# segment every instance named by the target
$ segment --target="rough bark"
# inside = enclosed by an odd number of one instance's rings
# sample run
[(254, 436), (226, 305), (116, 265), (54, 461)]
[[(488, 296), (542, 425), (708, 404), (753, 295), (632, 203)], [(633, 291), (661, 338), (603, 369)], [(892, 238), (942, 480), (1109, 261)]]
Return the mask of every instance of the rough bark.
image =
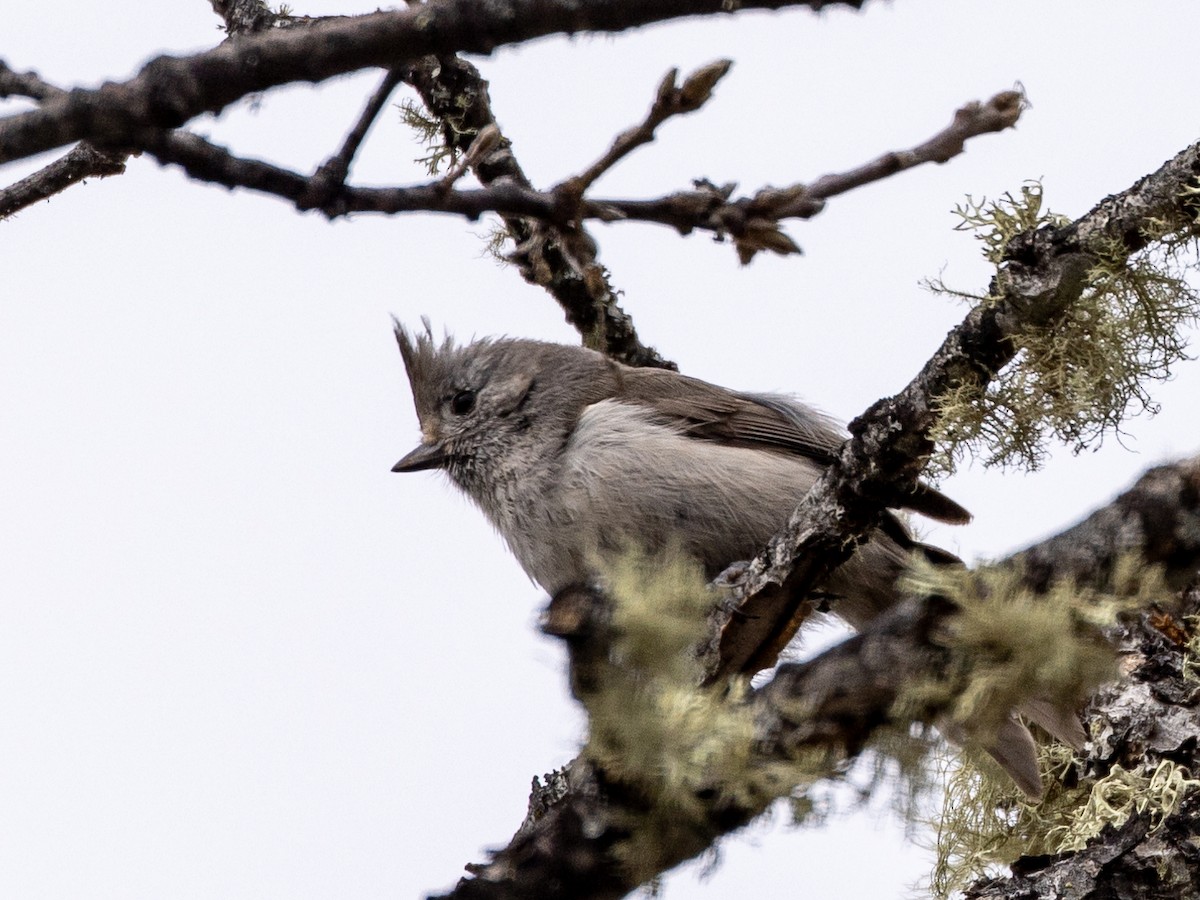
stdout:
[[(1025, 326), (1052, 323), (1083, 291), (1086, 273), (1116, 246), (1131, 254), (1147, 245), (1147, 223), (1195, 218), (1189, 189), (1200, 172), (1200, 145), (1195, 145), (1120, 194), (1109, 197), (1078, 221), (1014, 237), (988, 294), (995, 299), (974, 309), (903, 392), (876, 404), (851, 425), (852, 438), (770, 547), (734, 580), (741, 591), (724, 624), (716, 683), (729, 673), (769, 664), (793, 630), (810, 588), (851, 553), (854, 542), (875, 527), (884, 508), (903, 506), (932, 448), (929, 433), (937, 418), (936, 399), (966, 379), (985, 385), (1020, 349), (1014, 338)], [(851, 640), (800, 667), (780, 666), (773, 681), (747, 699), (758, 707), (755, 753), (762, 764), (815, 746), (825, 750), (833, 765), (854, 755), (876, 727), (890, 722), (901, 686), (948, 672), (950, 659), (931, 637), (953, 610), (935, 597), (902, 605)], [(647, 873), (627, 874), (612, 850), (628, 839), (644, 805), (642, 785), (618, 780), (584, 761), (570, 767), (570, 790), (489, 864), (475, 868), (476, 877), (462, 882), (452, 896), (518, 896), (532, 888), (554, 897), (609, 897), (634, 888)], [(548, 615), (549, 630), (567, 639), (576, 691), (585, 691), (600, 681), (612, 636), (604, 600), (586, 597), (555, 598)], [(696, 854), (718, 837), (750, 820), (771, 801), (728, 803), (728, 793), (715, 788), (697, 799), (712, 801), (685, 839), (663, 847), (660, 872)], [(1183, 468), (1178, 479), (1161, 479), (1180, 488), (1169, 510), (1150, 511), (1148, 520), (1192, 522), (1196, 498), (1194, 461)], [(1127, 528), (1105, 559), (1123, 550), (1140, 549), (1155, 558), (1161, 550), (1132, 546)], [(943, 708), (935, 703), (907, 714), (926, 723), (935, 720)], [(1195, 566), (1182, 541), (1176, 566)], [(562, 872), (563, 859), (572, 861), (570, 872)], [(803, 708), (799, 719), (785, 710)]]
[[(781, 665), (772, 681), (746, 698), (755, 710), (754, 764), (786, 762), (809, 750), (825, 753), (829, 774), (860, 751), (880, 726), (896, 725), (895, 702), (906, 686), (949, 670), (950, 655), (934, 636), (954, 608), (937, 599), (908, 601), (854, 637), (806, 663)], [(647, 806), (638, 785), (622, 781), (583, 757), (534, 786), (528, 817), (509, 845), (486, 863), (469, 867), (473, 877), (463, 879), (447, 898), (614, 898), (634, 890), (646, 877), (625, 871), (613, 851), (631, 836)], [(1170, 759), (1194, 765), (1200, 726), (1195, 705), (1200, 696), (1200, 683), (1183, 675), (1183, 635), (1164, 626), (1200, 611), (1200, 592), (1192, 591), (1187, 606), (1168, 617), (1133, 617), (1126, 639), (1131, 678), (1102, 691), (1089, 707), (1086, 722), (1094, 739), (1076, 765), (1080, 774), (1104, 772), (1114, 764)], [(1043, 897), (1118, 898), (1195, 896), (1200, 889), (1197, 851), (1188, 841), (1200, 827), (1196, 800), (1190, 800), (1162, 827), (1151, 832), (1148, 813), (1100, 836), (1095, 847), (1061, 860), (1029, 859), (1018, 861), (1015, 880), (978, 886), (978, 897), (1032, 900)], [(1125, 494), (1072, 529), (1014, 557), (1009, 563), (1023, 569), (1035, 558), (1038, 565), (1074, 570), (1079, 534), (1088, 532), (1092, 556), (1103, 568), (1124, 553), (1139, 552), (1151, 558), (1159, 553), (1153, 532), (1092, 526), (1122, 518), (1136, 505), (1140, 515), (1175, 522), (1200, 521), (1200, 458), (1151, 470)], [(663, 852), (660, 872), (698, 854), (720, 837), (748, 823), (770, 804), (772, 796), (735, 804), (715, 785), (698, 799), (709, 801), (704, 819)], [(603, 622), (592, 606), (577, 598), (550, 616), (553, 631), (585, 645), (572, 651), (577, 658)], [(1180, 571), (1200, 569), (1200, 541), (1180, 541), (1172, 557)], [(1094, 886), (1094, 893), (1057, 893), (1070, 877)], [(1159, 893), (1121, 893), (1132, 879), (1150, 885)], [(941, 710), (933, 702), (916, 717), (931, 723)]]
[(937, 400), (963, 384), (985, 386), (1022, 349), (1014, 338), (1028, 329), (1049, 327), (1082, 295), (1088, 271), (1115, 252), (1131, 255), (1148, 245), (1147, 229), (1153, 222), (1194, 221), (1197, 204), (1191, 189), (1200, 175), (1200, 144), (1194, 144), (1126, 190), (1105, 199), (1080, 219), (1060, 227), (1045, 227), (1013, 238), (988, 292), (991, 301), (979, 304), (950, 334), (914, 379), (898, 395), (880, 400), (849, 425), (851, 435), (836, 460), (801, 503), (784, 530), (773, 539), (765, 550), (731, 580), (738, 594), (719, 644), (716, 674), (769, 667), (802, 621), (804, 600), (811, 588), (851, 554), (856, 543), (877, 526), (884, 509), (905, 507), (904, 496), (913, 490), (933, 449), (930, 433), (938, 418)]
[[(108, 83), (95, 90), (75, 89), (42, 105), (40, 109), (0, 119), (0, 163), (30, 156), (82, 139), (118, 146), (141, 146), (143, 129), (176, 128), (204, 112), (216, 113), (247, 95), (292, 82), (319, 82), (338, 75), (373, 67), (390, 68), (417, 61), (424, 56), (460, 52), (488, 54), (501, 46), (559, 33), (616, 32), (679, 17), (732, 12), (732, 6), (723, 0), (542, 0), (507, 0), (482, 4), (472, 0), (437, 0), (393, 12), (381, 12), (355, 18), (322, 20), (307, 28), (288, 28), (241, 35), (208, 52), (185, 58), (162, 56), (148, 62), (135, 78), (123, 83)], [(781, 9), (792, 5), (820, 9), (834, 4), (859, 8), (864, 0), (745, 0), (736, 4), (737, 9)]]
[[(1200, 590), (1193, 584), (1173, 611), (1157, 609), (1132, 618), (1125, 626), (1121, 644), (1125, 679), (1100, 691), (1087, 708), (1086, 719), (1092, 738), (1085, 755), (1074, 762), (1074, 778), (1102, 778), (1118, 764), (1125, 770), (1151, 774), (1165, 764), (1184, 767), (1189, 773), (1199, 773), (1198, 740), (1200, 733), (1200, 680), (1189, 667), (1189, 643), (1195, 636), (1195, 616), (1200, 615)], [(965, 891), (968, 900), (1178, 900), (1200, 896), (1200, 794), (1192, 787), (1177, 808), (1165, 815), (1151, 796), (1122, 823), (1109, 825), (1082, 850), (1055, 856), (1024, 857), (1012, 863), (1012, 876), (979, 882)], [(1161, 504), (1166, 519), (1196, 516), (1195, 493), (1187, 502), (1163, 489), (1169, 481), (1178, 484), (1195, 477), (1200, 468), (1194, 460), (1185, 467), (1166, 467), (1151, 473), (1123, 498), (1093, 516), (1083, 528), (1099, 525), (1086, 541), (1091, 549), (1110, 559), (1132, 541), (1106, 524), (1129, 516), (1128, 500), (1146, 501), (1145, 512)], [(1065, 571), (1077, 564), (1080, 531), (1074, 529), (1033, 549), (1041, 567), (1060, 558)], [(1197, 559), (1194, 554), (1185, 566), (1196, 573)], [(1155, 546), (1149, 542), (1144, 548), (1152, 555)], [(1183, 565), (1184, 554), (1174, 556)], [(1144, 530), (1143, 539), (1154, 540)]]

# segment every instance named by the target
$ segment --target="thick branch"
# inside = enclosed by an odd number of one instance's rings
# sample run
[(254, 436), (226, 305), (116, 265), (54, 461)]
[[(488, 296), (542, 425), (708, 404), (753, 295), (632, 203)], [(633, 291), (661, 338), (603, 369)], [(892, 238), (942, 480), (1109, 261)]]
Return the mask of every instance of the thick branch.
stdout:
[[(944, 605), (913, 602), (897, 606), (869, 629), (807, 663), (782, 666), (772, 682), (749, 698), (757, 726), (748, 767), (787, 763), (802, 754), (825, 757), (824, 773), (833, 776), (845, 761), (859, 752), (876, 728), (892, 719), (891, 708), (910, 679), (928, 678), (945, 667), (946, 651), (933, 646), (929, 635), (945, 611)], [(554, 796), (549, 802), (536, 790), (530, 807), (547, 807), (540, 817), (526, 824), (509, 845), (486, 864), (470, 867), (474, 877), (460, 881), (447, 898), (542, 898), (556, 900), (612, 900), (637, 888), (647, 876), (619, 864), (613, 850), (634, 836), (647, 811), (639, 786), (614, 776), (583, 756), (568, 766), (566, 777), (551, 781)], [(692, 799), (704, 809), (704, 819), (673, 830), (670, 841), (657, 843), (656, 875), (706, 850), (717, 838), (750, 822), (770, 805), (776, 796), (743, 791), (733, 794), (718, 784), (700, 789)]]
[[(1131, 253), (1145, 246), (1144, 225), (1194, 215), (1187, 192), (1200, 170), (1200, 147), (1189, 148), (1126, 191), (1109, 198), (1073, 224), (1017, 236), (1007, 250), (1006, 261), (988, 293), (997, 299), (972, 311), (903, 393), (878, 403), (851, 426), (852, 437), (829, 472), (808, 495), (786, 529), (738, 580), (743, 601), (738, 615), (730, 618), (721, 652), (722, 673), (751, 668), (772, 652), (807, 592), (876, 524), (883, 508), (902, 506), (930, 450), (928, 433), (935, 420), (935, 398), (967, 377), (984, 383), (1018, 352), (1012, 336), (1026, 323), (1051, 323), (1079, 294), (1099, 244), (1110, 255), (1115, 243)], [(772, 753), (804, 746), (823, 746), (840, 758), (855, 754), (872, 729), (890, 720), (898, 686), (944, 669), (945, 659), (929, 637), (946, 610), (911, 602), (892, 611), (845, 644), (800, 667), (786, 666), (749, 701), (760, 705), (757, 752)], [(590, 770), (571, 782), (571, 790), (473, 879), (460, 885), (457, 896), (517, 896), (532, 884), (549, 897), (611, 897), (634, 886), (611, 852), (638, 819), (637, 784), (609, 784), (604, 773)], [(700, 851), (706, 842), (755, 816), (756, 805), (745, 800), (734, 809), (714, 790), (705, 825), (672, 848), (678, 859), (662, 859), (663, 870)], [(586, 683), (588, 661), (606, 653), (606, 617), (591, 618), (586, 605), (573, 611), (571, 630), (565, 630), (573, 661), (585, 670), (575, 683)], [(1154, 475), (1161, 483), (1178, 485), (1172, 513), (1146, 514), (1146, 521), (1196, 522), (1198, 501), (1193, 460), (1177, 479)], [(1121, 550), (1140, 549), (1149, 557), (1159, 551), (1130, 546), (1126, 534), (1110, 528), (1108, 534), (1122, 537)], [(1175, 566), (1195, 565), (1181, 552), (1172, 555)], [(579, 865), (563, 878), (563, 859)], [(1148, 528), (1139, 536), (1148, 541), (1161, 536)], [(927, 721), (939, 711), (932, 707), (921, 711)], [(588, 884), (604, 885), (603, 891), (589, 892)], [(803, 716), (786, 714), (799, 705)], [(772, 627), (755, 630), (762, 619)]]
[[(950, 652), (938, 644), (939, 626), (954, 610), (941, 601), (913, 601), (902, 603), (855, 636), (806, 663), (781, 665), (772, 681), (746, 699), (756, 711), (752, 766), (787, 761), (806, 751), (826, 751), (830, 775), (863, 748), (878, 727), (894, 722), (895, 701), (906, 686), (945, 676)], [(644, 809), (636, 786), (619, 782), (582, 757), (545, 787), (537, 786), (531, 801), (531, 817), (509, 845), (486, 864), (470, 867), (475, 877), (461, 881), (449, 896), (457, 898), (614, 898), (637, 888), (637, 881), (614, 859), (613, 848), (630, 837)], [(1143, 513), (1179, 522), (1200, 520), (1200, 494), (1195, 489), (1200, 457), (1151, 471), (1110, 507), (1097, 511), (1088, 521), (1104, 521), (1126, 509), (1133, 497), (1143, 498)], [(707, 803), (705, 822), (664, 850), (661, 872), (701, 852), (720, 836), (746, 824), (770, 804), (767, 797), (732, 803), (716, 784), (697, 799)], [(1152, 739), (1143, 731), (1124, 731), (1123, 753), (1150, 741), (1160, 753), (1178, 752), (1180, 740), (1196, 731), (1195, 710), (1172, 712), (1173, 726)], [(1144, 530), (1135, 541), (1113, 529), (1101, 529), (1094, 544), (1098, 557), (1111, 558), (1130, 551), (1154, 558), (1158, 536)], [(551, 609), (552, 620), (577, 641), (604, 619), (604, 610), (578, 596), (568, 611)], [(1022, 566), (1029, 553), (1041, 553), (1048, 562), (1059, 558), (1068, 573), (1075, 562), (1068, 531), (1012, 560)], [(1112, 688), (1094, 706), (1094, 713), (1108, 723), (1125, 721), (1115, 713), (1117, 688)], [(1200, 568), (1200, 543), (1192, 542), (1188, 557), (1174, 555), (1180, 567)], [(931, 722), (941, 710), (931, 702), (919, 718)], [(1154, 716), (1141, 716), (1139, 729), (1152, 727)], [(1106, 758), (1109, 763), (1128, 760), (1113, 751)], [(1176, 647), (1176, 671), (1182, 664), (1181, 648)], [(1158, 670), (1148, 665), (1145, 681)]]
[(1196, 213), (1191, 189), (1200, 173), (1200, 144), (1193, 145), (1125, 191), (1107, 198), (1079, 220), (1064, 226), (1019, 235), (1009, 244), (1000, 271), (987, 293), (993, 300), (975, 307), (901, 393), (879, 401), (850, 425), (851, 438), (843, 447), (838, 458), (799, 505), (788, 525), (736, 578), (739, 604), (722, 637), (718, 673), (756, 670), (770, 666), (796, 630), (805, 596), (878, 524), (883, 509), (903, 507), (933, 449), (929, 434), (937, 420), (936, 400), (962, 384), (985, 386), (1020, 350), (1013, 337), (1023, 330), (1051, 325), (1081, 295), (1088, 270), (1117, 251), (1131, 254), (1147, 246), (1146, 228), (1153, 222), (1191, 220)]
[[(20, 159), (86, 138), (103, 145), (138, 146), (144, 128), (176, 128), (204, 112), (218, 112), (246, 95), (297, 81), (316, 82), (368, 67), (391, 68), (429, 55), (459, 52), (490, 53), (497, 47), (558, 33), (616, 32), (668, 19), (730, 11), (725, 0), (592, 0), (584, 5), (573, 0), (511, 0), (482, 4), (472, 0), (438, 0), (399, 11), (322, 21), (305, 28), (278, 29), (241, 36), (209, 51), (185, 58), (164, 56), (151, 61), (131, 81), (106, 84), (95, 90), (75, 89), (36, 110), (0, 119), (0, 163)], [(743, 0), (738, 8), (778, 9), (794, 5), (818, 9), (835, 4), (859, 8), (864, 0)]]
[(1069, 578), (1081, 584), (1092, 585), (1105, 582), (1122, 554), (1132, 551), (1141, 552), (1148, 563), (1164, 566), (1169, 581), (1178, 585), (1194, 578), (1200, 556), (1200, 459), (1151, 469), (1129, 490), (1073, 527), (1017, 555), (1015, 559), (1025, 570), (1027, 579), (1035, 589), (1042, 589), (1053, 579)]
[[(1134, 797), (1126, 796), (1128, 818), (1111, 823), (1080, 850), (1058, 855), (1028, 855), (1012, 862), (1010, 877), (983, 880), (966, 889), (964, 896), (973, 900), (1054, 900), (1064, 896), (1065, 887), (1076, 900), (1168, 900), (1199, 895), (1200, 887), (1200, 799), (1193, 776), (1200, 770), (1198, 688), (1188, 641), (1195, 638), (1195, 618), (1200, 612), (1200, 589), (1195, 581), (1183, 594), (1174, 613), (1156, 610), (1128, 622), (1121, 648), (1127, 678), (1100, 691), (1090, 703), (1086, 716), (1092, 738), (1085, 757), (1073, 761), (1070, 779), (1091, 783), (1122, 771), (1133, 774), (1145, 787)], [(1163, 514), (1175, 519), (1183, 507), (1194, 520), (1197, 512), (1194, 489), (1187, 504), (1161, 490), (1167, 482), (1195, 478), (1200, 462), (1195, 459), (1175, 472), (1171, 466), (1149, 472), (1124, 498), (1089, 518), (1090, 522), (1127, 516), (1124, 500), (1140, 493), (1164, 504)], [(1058, 557), (1067, 573), (1079, 561), (1074, 551), (1077, 539), (1068, 532), (1030, 550), (1047, 561)], [(1103, 526), (1099, 530), (1109, 555), (1119, 554), (1126, 540)], [(1142, 535), (1153, 542), (1140, 548), (1152, 557), (1158, 549), (1149, 535)], [(1193, 554), (1190, 564), (1195, 577), (1198, 560)]]

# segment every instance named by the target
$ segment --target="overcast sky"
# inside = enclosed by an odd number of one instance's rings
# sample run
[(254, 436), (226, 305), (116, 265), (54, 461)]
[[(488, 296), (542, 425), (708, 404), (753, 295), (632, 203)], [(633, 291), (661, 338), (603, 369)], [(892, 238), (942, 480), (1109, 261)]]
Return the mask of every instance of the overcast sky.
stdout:
[[(448, 886), (521, 822), (531, 777), (565, 763), (578, 749), (584, 723), (564, 691), (562, 652), (534, 627), (543, 599), (480, 517), (437, 476), (388, 472), (419, 436), (387, 315), (456, 332), (576, 340), (550, 298), (483, 254), (488, 225), (429, 215), (328, 222), (275, 200), (198, 184), (137, 158), (123, 177), (90, 181), (0, 224), (0, 669), (0, 897), (236, 900), (415, 897)], [(967, 195), (992, 197), (1040, 177), (1051, 209), (1075, 217), (1199, 138), (1194, 61), (1182, 36), (1200, 34), (1196, 2), (898, 0), (857, 13), (792, 11), (666, 25), (623, 36), (545, 40), (480, 60), (500, 123), (529, 175), (543, 187), (582, 169), (643, 113), (663, 72), (729, 56), (736, 64), (705, 111), (670, 124), (598, 186), (605, 195), (649, 196), (684, 187), (697, 176), (754, 188), (809, 179), (927, 139), (963, 104), (1023, 83), (1033, 104), (1016, 130), (973, 140), (965, 156), (838, 197), (820, 217), (788, 228), (807, 255), (738, 266), (731, 247), (641, 224), (596, 227), (602, 258), (643, 336), (688, 373), (737, 388), (794, 392), (845, 420), (904, 385), (966, 309), (919, 287), (931, 275), (969, 291), (985, 288), (989, 271), (949, 211)], [(1162, 414), (1129, 422), (1127, 438), (1078, 457), (1063, 450), (1037, 475), (968, 470), (944, 486), (977, 516), (969, 527), (931, 530), (932, 538), (969, 559), (1002, 555), (1062, 528), (1124, 487), (1148, 465), (1200, 450), (1200, 363), (1156, 391)], [(928, 870), (928, 856), (879, 808), (813, 830), (791, 831), (782, 814), (723, 844), (723, 863), (705, 880), (696, 864), (666, 879), (667, 900), (742, 895), (899, 898)], [(206, 1), (117, 3), (6, 1), (0, 57), (65, 87), (128, 77), (153, 55), (206, 49), (223, 37)], [(190, 126), (239, 151), (309, 171), (335, 149), (379, 77), (373, 73), (272, 93)], [(353, 171), (357, 182), (393, 184), (419, 180), (418, 148), (393, 108), (380, 120)], [(373, 4), (293, 3), (298, 14), (358, 13)], [(51, 156), (0, 171), (6, 185)]]

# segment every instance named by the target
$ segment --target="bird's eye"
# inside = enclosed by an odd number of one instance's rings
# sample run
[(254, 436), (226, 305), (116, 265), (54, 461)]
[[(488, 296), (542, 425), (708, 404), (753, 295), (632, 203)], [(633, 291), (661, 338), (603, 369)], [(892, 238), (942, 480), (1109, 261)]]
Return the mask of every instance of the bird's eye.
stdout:
[(471, 390), (461, 390), (454, 395), (450, 401), (450, 410), (456, 415), (464, 415), (470, 412), (474, 408), (476, 401), (476, 393)]

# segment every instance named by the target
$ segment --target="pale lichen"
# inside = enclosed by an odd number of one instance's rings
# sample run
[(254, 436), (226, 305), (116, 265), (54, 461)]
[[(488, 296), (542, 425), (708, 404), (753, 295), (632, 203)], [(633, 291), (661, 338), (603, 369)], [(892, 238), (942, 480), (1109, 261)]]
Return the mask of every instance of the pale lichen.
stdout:
[(1067, 788), (1061, 776), (1072, 766), (1071, 750), (1059, 744), (1042, 747), (1040, 762), (1049, 788), (1042, 800), (1034, 803), (1000, 779), (989, 776), (978, 757), (962, 756), (948, 781), (946, 802), (937, 830), (937, 860), (931, 880), (932, 891), (937, 898), (948, 898), (983, 876), (1001, 872), (1004, 866), (1023, 856), (1052, 855), (1081, 850), (1107, 826), (1121, 827), (1133, 813), (1149, 816), (1151, 832), (1160, 826), (1200, 784), (1188, 769), (1166, 759), (1130, 770), (1115, 764), (1103, 778), (1084, 778)]
[[(583, 698), (589, 712), (589, 734), (584, 753), (627, 789), (636, 786), (639, 812), (622, 823), (629, 836), (614, 852), (637, 877), (660, 871), (664, 854), (678, 859), (681, 846), (699, 853), (716, 839), (720, 809), (739, 810), (752, 816), (767, 810), (776, 799), (790, 799), (795, 822), (819, 817), (828, 808), (809, 792), (819, 781), (843, 775), (846, 759), (840, 752), (821, 746), (796, 749), (789, 755), (764, 755), (756, 743), (758, 709), (745, 679), (701, 687), (704, 673), (695, 654), (716, 598), (695, 563), (679, 552), (650, 556), (628, 553), (601, 563), (606, 592), (613, 600), (613, 640), (605, 672), (594, 692)], [(880, 761), (871, 779), (917, 783), (928, 741), (905, 728), (881, 729), (872, 745)]]
[[(1119, 559), (1103, 589), (1083, 589), (1066, 581), (1035, 597), (1027, 591), (1014, 572), (1001, 569), (957, 572), (918, 567), (909, 588), (943, 593), (962, 610), (946, 634), (947, 643), (969, 662), (965, 678), (947, 679), (946, 690), (962, 692), (950, 715), (967, 730), (985, 728), (1031, 697), (1069, 710), (1098, 683), (1115, 675), (1115, 653), (1095, 636), (1095, 627), (1111, 625), (1120, 611), (1143, 607), (1168, 593), (1162, 569), (1128, 556)], [(1103, 777), (1065, 778), (1078, 775), (1072, 749), (1054, 742), (1038, 748), (1045, 795), (1037, 802), (1024, 795), (977, 749), (966, 749), (948, 768), (946, 795), (937, 825), (937, 862), (930, 880), (934, 895), (943, 899), (1023, 856), (1069, 852), (1083, 848), (1107, 824), (1120, 825), (1134, 812), (1150, 815), (1153, 828), (1178, 809), (1183, 797), (1200, 785), (1188, 770), (1170, 762), (1155, 761), (1133, 771), (1114, 764)]]
[[(461, 120), (456, 124), (452, 118), (442, 119), (429, 115), (422, 107), (410, 100), (404, 100), (398, 105), (403, 123), (414, 131), (422, 145), (428, 150), (428, 154), (413, 160), (424, 166), (430, 176), (438, 175), (444, 168), (452, 167), (458, 160), (460, 153), (453, 143), (446, 140), (445, 129), (449, 128), (460, 134), (467, 133), (460, 130)], [(455, 98), (461, 101), (460, 106), (465, 104), (466, 100), (462, 98)]]
[[(1195, 265), (1196, 220), (1182, 215), (1176, 220), (1153, 219), (1143, 225), (1148, 247), (1131, 254), (1119, 240), (1095, 242), (1086, 248), (1091, 262), (1078, 297), (1049, 326), (1028, 326), (1013, 336), (1018, 355), (985, 386), (967, 381), (937, 399), (940, 420), (932, 435), (940, 449), (932, 464), (936, 472), (950, 472), (966, 456), (994, 465), (1035, 469), (1045, 461), (1051, 436), (1078, 451), (1099, 445), (1106, 434), (1121, 434), (1121, 424), (1132, 415), (1158, 411), (1147, 386), (1170, 378), (1174, 364), (1187, 358), (1185, 332), (1200, 316), (1200, 295), (1186, 278)], [(971, 230), (982, 243), (984, 257), (999, 268), (1001, 285), (1007, 249), (1015, 236), (1041, 228), (1065, 226), (1067, 220), (1044, 209), (1040, 183), (1024, 184), (1017, 198), (1008, 193), (995, 202), (969, 200), (957, 209), (960, 229)], [(987, 305), (1000, 298), (951, 290), (939, 279), (927, 282), (933, 290)]]
[[(1081, 589), (1068, 581), (1055, 584), (1045, 593), (1036, 594), (1023, 583), (1019, 572), (1007, 567), (984, 567), (974, 570), (934, 565), (915, 557), (902, 582), (904, 590), (920, 596), (940, 596), (950, 601), (956, 609), (934, 640), (951, 650), (951, 662), (938, 677), (907, 686), (897, 702), (897, 715), (912, 715), (932, 704), (945, 710), (942, 720), (985, 742), (1021, 703), (1034, 700), (1062, 709), (1071, 709), (1094, 688), (1115, 674), (1114, 652), (1099, 636), (1095, 626), (1107, 622), (1129, 602), (1112, 593)], [(1158, 583), (1146, 569), (1146, 591)]]

